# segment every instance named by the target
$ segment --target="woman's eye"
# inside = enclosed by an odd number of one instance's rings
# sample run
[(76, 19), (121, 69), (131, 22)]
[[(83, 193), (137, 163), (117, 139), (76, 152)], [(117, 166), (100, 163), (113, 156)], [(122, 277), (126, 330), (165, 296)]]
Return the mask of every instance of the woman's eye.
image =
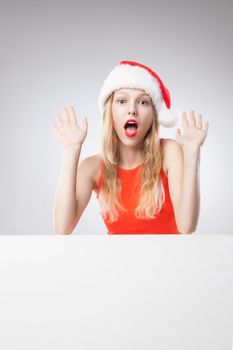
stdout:
[[(126, 101), (124, 99), (120, 99), (116, 101), (121, 103), (119, 104), (121, 104)], [(149, 103), (145, 100), (143, 100), (139, 102), (143, 102), (143, 104), (147, 104)]]

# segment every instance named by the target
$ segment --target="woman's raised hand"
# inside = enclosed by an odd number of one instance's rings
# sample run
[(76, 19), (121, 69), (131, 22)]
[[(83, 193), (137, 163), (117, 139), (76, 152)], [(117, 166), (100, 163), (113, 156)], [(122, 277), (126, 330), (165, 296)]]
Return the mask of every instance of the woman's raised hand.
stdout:
[(178, 128), (176, 131), (175, 137), (177, 142), (183, 147), (191, 149), (191, 148), (195, 149), (200, 148), (203, 144), (207, 136), (209, 125), (207, 121), (203, 129), (202, 116), (203, 115), (199, 114), (196, 120), (195, 117), (194, 111), (191, 111), (189, 121), (185, 112), (182, 113), (182, 121), (183, 133), (180, 132), (182, 131)]
[(85, 139), (87, 134), (88, 126), (87, 119), (86, 117), (82, 118), (81, 127), (78, 125), (75, 113), (73, 106), (68, 106), (70, 107), (64, 107), (63, 113), (63, 117), (59, 114), (57, 114), (56, 123), (55, 125), (54, 121), (51, 125), (51, 126), (55, 134), (63, 145), (64, 147), (81, 146)]

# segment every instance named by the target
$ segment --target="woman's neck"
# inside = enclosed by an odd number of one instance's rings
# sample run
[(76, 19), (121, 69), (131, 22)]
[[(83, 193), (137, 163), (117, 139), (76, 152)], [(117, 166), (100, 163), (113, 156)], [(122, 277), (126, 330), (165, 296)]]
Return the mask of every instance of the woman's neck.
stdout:
[(124, 145), (120, 145), (120, 160), (119, 165), (121, 168), (128, 169), (132, 169), (136, 167), (141, 164), (143, 160), (142, 155), (142, 150), (138, 148), (130, 147), (128, 147)]

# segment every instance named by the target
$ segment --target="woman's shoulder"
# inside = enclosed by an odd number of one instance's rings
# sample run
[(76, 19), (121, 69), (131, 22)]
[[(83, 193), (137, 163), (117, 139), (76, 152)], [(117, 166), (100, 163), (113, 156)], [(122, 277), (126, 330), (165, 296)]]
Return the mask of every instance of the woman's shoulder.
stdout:
[(83, 161), (87, 162), (88, 164), (93, 166), (99, 164), (101, 164), (101, 161), (102, 159), (100, 154), (96, 154), (96, 155), (89, 156), (83, 159)]
[(84, 161), (81, 162), (85, 163), (85, 166), (87, 171), (90, 175), (94, 183), (94, 189), (95, 191), (98, 187), (98, 184), (99, 178), (101, 174), (101, 165), (102, 159), (100, 154), (96, 154), (96, 155), (89, 156), (82, 160)]
[(160, 140), (162, 147), (174, 147), (174, 145), (178, 144), (176, 140), (168, 138), (160, 138)]
[(161, 146), (164, 151), (168, 153), (169, 152), (173, 150), (180, 150), (180, 146), (178, 142), (176, 140), (167, 138), (168, 139), (162, 138), (160, 140), (161, 142)]

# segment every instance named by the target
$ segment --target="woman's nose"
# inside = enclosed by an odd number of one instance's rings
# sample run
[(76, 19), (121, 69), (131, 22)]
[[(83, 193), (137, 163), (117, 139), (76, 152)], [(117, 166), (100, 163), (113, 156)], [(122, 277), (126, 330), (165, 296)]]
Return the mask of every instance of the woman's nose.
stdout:
[(129, 105), (128, 106), (128, 112), (129, 116), (130, 114), (135, 116), (136, 114), (137, 116), (137, 107), (135, 101), (130, 101)]
[(136, 115), (136, 112), (135, 111), (131, 112), (129, 110), (128, 114), (135, 115)]

